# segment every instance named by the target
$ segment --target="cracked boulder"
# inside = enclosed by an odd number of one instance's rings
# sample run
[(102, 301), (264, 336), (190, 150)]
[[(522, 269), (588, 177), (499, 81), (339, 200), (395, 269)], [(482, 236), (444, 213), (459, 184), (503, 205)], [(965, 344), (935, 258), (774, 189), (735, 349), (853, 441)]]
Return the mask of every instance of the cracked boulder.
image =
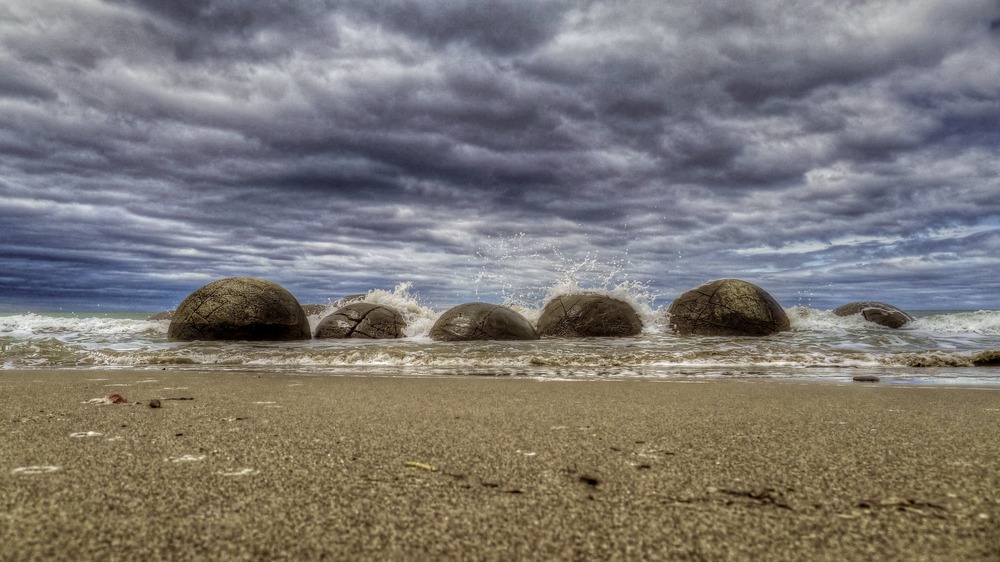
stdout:
[(913, 320), (913, 317), (901, 310), (891, 305), (885, 303), (873, 301), (860, 301), (846, 304), (835, 309), (833, 313), (838, 316), (849, 316), (859, 314), (863, 316), (865, 320), (887, 327), (896, 329), (901, 327)]
[(429, 333), (430, 338), (440, 341), (498, 340), (535, 340), (539, 337), (531, 323), (518, 313), (504, 306), (484, 303), (466, 303), (452, 308), (443, 313), (435, 323)]
[(311, 337), (309, 324), (305, 313), (293, 295), (279, 285), (262, 279), (246, 277), (231, 277), (212, 282), (191, 293), (179, 306), (173, 315), (168, 330), (169, 341), (220, 340), (275, 341), (305, 340)]
[(549, 301), (543, 309), (537, 323), (537, 331), (541, 337), (626, 337), (638, 335), (642, 330), (642, 322), (634, 308), (626, 302), (603, 295), (586, 293), (557, 296)]
[(399, 311), (389, 306), (360, 302), (355, 302), (342, 307), (322, 319), (315, 330), (314, 337), (318, 339), (347, 338), (387, 339), (403, 337), (403, 333), (406, 323)]
[(684, 293), (673, 302), (668, 309), (670, 326), (676, 332), (682, 335), (735, 336), (764, 336), (790, 329), (788, 317), (779, 303), (763, 289), (748, 282), (736, 279), (723, 279), (709, 282)]

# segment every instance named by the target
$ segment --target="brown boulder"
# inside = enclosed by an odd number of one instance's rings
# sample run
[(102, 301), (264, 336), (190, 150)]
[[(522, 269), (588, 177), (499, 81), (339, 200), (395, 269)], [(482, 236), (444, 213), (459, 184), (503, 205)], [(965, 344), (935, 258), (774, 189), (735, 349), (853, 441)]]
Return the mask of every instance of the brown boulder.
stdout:
[(354, 338), (387, 339), (403, 337), (403, 330), (406, 324), (400, 312), (391, 307), (367, 303), (352, 303), (338, 309), (333, 313), (322, 319), (316, 329), (314, 337), (319, 339), (340, 338)]
[(246, 277), (231, 277), (212, 282), (191, 293), (179, 306), (173, 316), (168, 331), (168, 339), (172, 341), (219, 340), (275, 341), (302, 340), (311, 338), (308, 320), (298, 301), (289, 292), (279, 285), (262, 279)]
[(668, 309), (670, 326), (678, 333), (682, 335), (738, 336), (764, 336), (790, 329), (789, 320), (781, 305), (763, 289), (748, 282), (736, 279), (722, 279), (707, 283), (684, 293), (673, 302)]
[(849, 316), (859, 314), (863, 316), (865, 320), (871, 322), (894, 329), (899, 328), (913, 320), (912, 316), (893, 306), (885, 303), (873, 301), (862, 301), (845, 304), (835, 309), (833, 313), (838, 316)]
[(642, 331), (642, 322), (634, 308), (625, 302), (603, 295), (584, 293), (558, 296), (549, 301), (543, 309), (537, 323), (537, 331), (540, 336), (571, 337), (625, 337), (637, 335)]
[(522, 316), (507, 307), (485, 303), (466, 303), (452, 308), (442, 314), (428, 333), (431, 339), (442, 341), (497, 340), (536, 340), (538, 336), (533, 326)]

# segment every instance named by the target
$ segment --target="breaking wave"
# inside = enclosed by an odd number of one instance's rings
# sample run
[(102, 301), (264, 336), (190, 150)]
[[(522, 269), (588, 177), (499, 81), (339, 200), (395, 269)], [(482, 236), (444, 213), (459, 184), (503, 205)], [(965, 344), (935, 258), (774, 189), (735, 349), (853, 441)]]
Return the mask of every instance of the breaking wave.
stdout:
[[(855, 317), (840, 318), (828, 311), (799, 306), (788, 309), (792, 330), (764, 338), (678, 337), (665, 328), (662, 310), (655, 310), (635, 286), (611, 287), (600, 292), (626, 300), (641, 310), (647, 330), (633, 338), (546, 339), (526, 342), (434, 342), (426, 334), (440, 313), (420, 303), (405, 283), (390, 291), (371, 291), (362, 299), (399, 308), (410, 325), (405, 338), (397, 340), (315, 340), (299, 342), (167, 342), (168, 321), (150, 321), (134, 315), (75, 316), (35, 314), (0, 315), (0, 360), (4, 369), (62, 368), (101, 368), (223, 370), (256, 370), (324, 374), (529, 376), (545, 380), (605, 377), (751, 376), (842, 377), (861, 371), (905, 379), (1000, 384), (1000, 311), (928, 313), (901, 330), (890, 330)], [(550, 291), (545, 299), (579, 290), (579, 286), (567, 283)], [(530, 318), (537, 318), (539, 308), (519, 307)], [(313, 328), (333, 307), (310, 318)]]

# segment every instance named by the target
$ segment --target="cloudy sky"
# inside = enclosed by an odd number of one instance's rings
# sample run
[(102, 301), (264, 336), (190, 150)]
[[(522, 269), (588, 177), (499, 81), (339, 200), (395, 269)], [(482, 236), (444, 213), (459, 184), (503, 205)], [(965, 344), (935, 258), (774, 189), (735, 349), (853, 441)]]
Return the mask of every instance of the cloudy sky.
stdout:
[(278, 281), (304, 302), (324, 302), (342, 295), (411, 282), (411, 293), (435, 308), (472, 300), (532, 299), (574, 271), (584, 287), (638, 281), (664, 302), (709, 279), (737, 276), (763, 286), (783, 304), (828, 308), (853, 300), (883, 300), (905, 308), (1000, 308), (1000, 2), (993, 0), (618, 1), (312, 0), (243, 2), (208, 0), (7, 0), (0, 8), (0, 310), (157, 310), (171, 308), (194, 289), (221, 276), (248, 275)]

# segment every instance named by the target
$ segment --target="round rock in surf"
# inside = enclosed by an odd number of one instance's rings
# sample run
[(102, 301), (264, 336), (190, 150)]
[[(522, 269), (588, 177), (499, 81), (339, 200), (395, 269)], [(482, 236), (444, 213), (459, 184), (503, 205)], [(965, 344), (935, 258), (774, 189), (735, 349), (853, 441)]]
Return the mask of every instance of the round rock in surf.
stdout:
[(634, 308), (627, 303), (607, 296), (589, 293), (583, 293), (558, 296), (549, 301), (543, 309), (537, 323), (538, 334), (543, 337), (626, 337), (638, 335), (642, 330), (642, 322)]
[(885, 303), (873, 301), (862, 301), (845, 304), (835, 309), (833, 313), (838, 316), (848, 316), (861, 314), (865, 320), (887, 327), (897, 329), (912, 321), (913, 317), (896, 307)]
[(668, 307), (669, 323), (673, 330), (682, 335), (735, 336), (764, 336), (790, 329), (789, 319), (780, 304), (762, 288), (739, 279), (722, 279), (709, 282), (684, 293)]
[(403, 337), (403, 333), (406, 323), (399, 311), (391, 307), (369, 303), (360, 303), (356, 302), (337, 309), (334, 313), (323, 318), (317, 326), (314, 337), (318, 339), (343, 338), (387, 339)]
[(430, 338), (440, 341), (501, 340), (535, 340), (540, 338), (531, 323), (518, 313), (504, 306), (485, 303), (466, 303), (452, 308), (443, 313), (435, 323), (429, 333)]
[(274, 341), (306, 340), (311, 338), (310, 327), (305, 313), (294, 296), (278, 284), (258, 278), (242, 277), (231, 277), (212, 282), (191, 293), (179, 306), (171, 319), (168, 331), (168, 339), (172, 341), (217, 340)]

